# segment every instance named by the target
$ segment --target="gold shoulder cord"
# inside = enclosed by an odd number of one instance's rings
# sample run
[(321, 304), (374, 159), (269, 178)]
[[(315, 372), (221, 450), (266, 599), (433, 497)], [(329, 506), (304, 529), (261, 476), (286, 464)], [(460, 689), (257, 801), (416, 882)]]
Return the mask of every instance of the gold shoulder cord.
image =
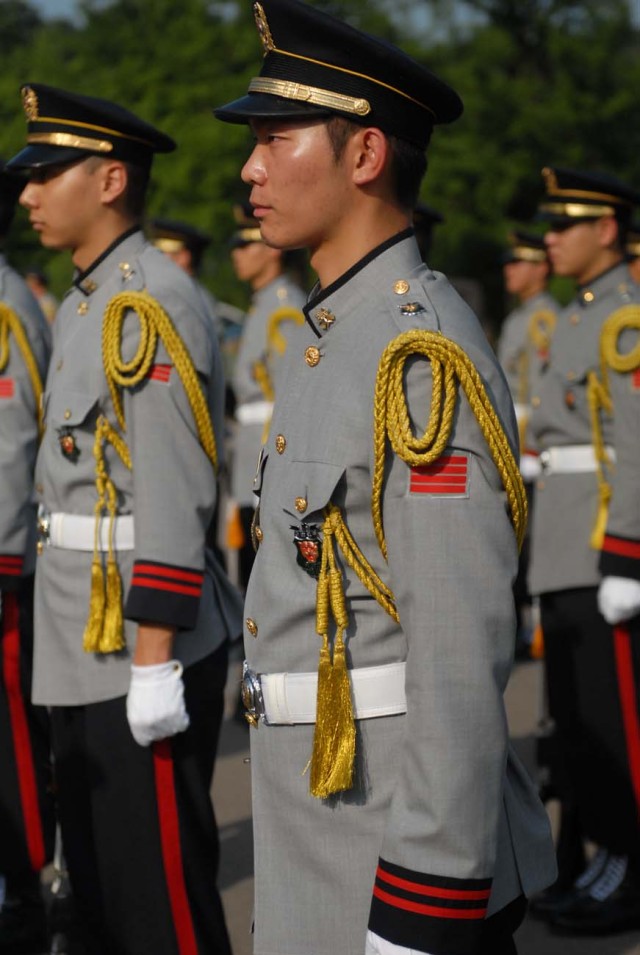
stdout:
[(34, 354), (23, 326), (17, 314), (4, 303), (0, 303), (0, 373), (6, 368), (9, 358), (9, 335), (13, 335), (27, 369), (31, 383), (35, 402), (39, 436), (42, 437), (43, 429), (43, 420), (42, 399), (43, 387), (42, 380)]
[(529, 320), (528, 331), (529, 339), (538, 352), (543, 352), (549, 349), (553, 335), (556, 326), (557, 318), (554, 312), (550, 309), (542, 309), (533, 313)]
[[(132, 388), (143, 381), (152, 367), (159, 336), (179, 375), (193, 413), (201, 445), (214, 469), (217, 470), (217, 452), (214, 432), (207, 404), (193, 362), (177, 330), (159, 302), (146, 291), (121, 293), (113, 297), (106, 307), (103, 319), (102, 340), (103, 364), (120, 432), (126, 431), (121, 389)], [(110, 443), (128, 470), (133, 466), (124, 437), (100, 414), (96, 425), (94, 449), (96, 464), (96, 487), (98, 498), (95, 508), (96, 517), (89, 617), (84, 635), (83, 645), (86, 652), (110, 653), (123, 649), (125, 645), (122, 612), (122, 588), (113, 546), (113, 530), (117, 509), (117, 491), (107, 472), (104, 447)], [(140, 327), (140, 339), (137, 352), (129, 362), (123, 361), (121, 350), (122, 330), (126, 314), (130, 311), (136, 312)], [(99, 528), (105, 509), (109, 519), (106, 587), (99, 547)]]
[[(499, 419), (489, 399), (477, 370), (462, 348), (439, 333), (413, 329), (396, 337), (383, 352), (378, 368), (374, 404), (374, 470), (372, 486), (372, 519), (380, 551), (387, 560), (387, 549), (382, 516), (382, 497), (387, 439), (395, 454), (411, 467), (427, 465), (437, 460), (445, 449), (451, 434), (459, 383), (478, 422), (506, 491), (518, 547), (522, 547), (527, 521), (527, 498), (518, 466)], [(348, 623), (341, 574), (335, 560), (333, 541), (337, 543), (345, 561), (380, 605), (398, 623), (399, 618), (393, 593), (378, 576), (358, 547), (349, 531), (339, 508), (331, 502), (325, 510), (323, 555), (317, 590), (317, 631), (322, 639), (318, 675), (317, 715), (311, 764), (311, 793), (320, 798), (352, 787), (355, 750), (354, 722), (343, 636)], [(416, 437), (412, 430), (403, 381), (405, 362), (415, 355), (430, 360), (432, 371), (432, 389), (429, 421), (422, 437)], [(329, 652), (329, 609), (333, 615), (336, 631), (332, 661)]]
[[(283, 306), (271, 314), (267, 326), (266, 339), (267, 343), (266, 358), (257, 360), (254, 364), (253, 369), (254, 378), (262, 390), (265, 400), (273, 402), (275, 398), (275, 392), (271, 376), (268, 368), (269, 358), (274, 352), (280, 356), (286, 353), (287, 342), (280, 329), (280, 325), (286, 321), (292, 321), (297, 325), (303, 325), (305, 320), (303, 313), (299, 310), (289, 306)], [(266, 422), (262, 438), (262, 444), (266, 443), (270, 422)]]
[(604, 538), (612, 489), (605, 476), (604, 466), (610, 469), (614, 466), (606, 453), (600, 417), (602, 411), (612, 416), (614, 409), (610, 391), (609, 376), (609, 368), (619, 373), (628, 373), (640, 367), (640, 340), (629, 353), (620, 353), (617, 348), (619, 336), (627, 329), (635, 329), (640, 331), (640, 305), (626, 305), (615, 311), (603, 324), (600, 339), (600, 376), (593, 370), (589, 372), (587, 383), (587, 396), (590, 412), (594, 450), (596, 456), (599, 503), (598, 513), (589, 544), (595, 549), (601, 549)]

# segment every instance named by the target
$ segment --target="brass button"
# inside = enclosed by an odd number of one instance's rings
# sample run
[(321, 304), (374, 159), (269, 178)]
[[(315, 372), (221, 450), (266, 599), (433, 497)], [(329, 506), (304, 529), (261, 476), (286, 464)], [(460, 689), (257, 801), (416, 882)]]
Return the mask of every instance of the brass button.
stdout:
[(248, 631), (254, 638), (257, 637), (258, 632), (258, 628), (256, 622), (251, 618), (247, 618), (245, 622)]
[(536, 408), (540, 406), (541, 402), (541, 400), (539, 396), (533, 396), (531, 399), (531, 403), (532, 407)]
[(571, 315), (570, 320), (571, 324), (575, 326), (579, 324), (581, 319), (580, 320), (580, 315), (576, 313), (575, 313)]
[(590, 303), (594, 300), (595, 296), (593, 292), (589, 291), (588, 291), (584, 293), (583, 300), (588, 303)]
[(303, 497), (297, 497), (295, 500), (295, 506), (296, 510), (300, 513), (304, 513), (307, 509), (308, 504), (307, 500)]
[(575, 372), (571, 370), (567, 372), (567, 376), (566, 376), (569, 381), (574, 381), (577, 377)]
[(256, 538), (258, 542), (262, 542), (264, 534), (260, 526), (255, 526), (254, 531), (255, 538)]
[(72, 413), (70, 409), (66, 409), (64, 412), (63, 416), (65, 420), (68, 420), (71, 416)]
[(44, 546), (43, 542), (39, 540), (36, 545), (36, 549), (37, 553), (38, 556), (43, 555), (42, 554), (44, 550)]
[(398, 295), (404, 295), (409, 291), (410, 287), (409, 282), (405, 280), (399, 280), (394, 283), (393, 289), (394, 293)]
[(284, 453), (286, 446), (286, 440), (284, 436), (280, 434), (278, 434), (275, 439), (275, 446), (277, 453), (282, 454)]
[(320, 360), (321, 356), (319, 348), (316, 346), (309, 346), (305, 351), (305, 360), (307, 364), (311, 367), (317, 366)]
[(38, 483), (38, 484), (35, 485), (35, 489), (38, 494), (42, 494), (44, 489), (43, 490), (43, 485)]
[(61, 359), (57, 362), (56, 369), (58, 371), (62, 369), (63, 365), (63, 360)]
[(83, 301), (78, 305), (77, 312), (79, 315), (83, 316), (87, 314), (89, 310), (89, 306), (87, 302)]

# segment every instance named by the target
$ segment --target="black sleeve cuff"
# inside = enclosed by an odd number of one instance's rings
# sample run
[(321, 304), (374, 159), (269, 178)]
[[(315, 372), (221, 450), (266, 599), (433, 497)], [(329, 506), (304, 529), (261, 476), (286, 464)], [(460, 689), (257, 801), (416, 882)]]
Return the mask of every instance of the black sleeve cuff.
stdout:
[(397, 945), (424, 951), (463, 953), (475, 951), (483, 928), (492, 884), (492, 879), (460, 879), (430, 875), (412, 871), (380, 859), (374, 887), (369, 923), (370, 930)]
[(617, 576), (640, 580), (640, 540), (625, 538), (607, 534), (602, 545), (599, 566), (600, 571), (603, 576)]
[(125, 604), (125, 618), (137, 621), (147, 621), (184, 630), (192, 629), (196, 626), (204, 577), (203, 571), (146, 560), (139, 560), (134, 563), (130, 589)]
[(12, 555), (0, 554), (0, 590), (16, 590), (19, 584), (22, 574), (24, 562), (24, 557), (21, 555)]

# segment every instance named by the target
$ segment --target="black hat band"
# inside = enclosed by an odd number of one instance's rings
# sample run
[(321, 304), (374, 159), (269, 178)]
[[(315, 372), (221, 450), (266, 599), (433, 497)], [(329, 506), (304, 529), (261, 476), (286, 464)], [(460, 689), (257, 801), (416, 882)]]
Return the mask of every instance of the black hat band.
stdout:
[(250, 81), (248, 92), (264, 93), (280, 97), (357, 115), (363, 117), (371, 112), (371, 105), (366, 99), (353, 97), (306, 85), (291, 81), (264, 77), (255, 77)]

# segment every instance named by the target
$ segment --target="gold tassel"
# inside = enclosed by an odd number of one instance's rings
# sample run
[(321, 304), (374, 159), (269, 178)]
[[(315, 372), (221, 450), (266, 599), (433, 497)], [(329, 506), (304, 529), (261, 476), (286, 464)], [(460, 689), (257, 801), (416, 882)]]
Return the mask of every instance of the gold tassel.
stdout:
[(107, 559), (106, 578), (106, 604), (99, 653), (109, 653), (121, 650), (125, 648), (122, 603), (122, 584), (115, 557), (111, 553)]
[(347, 670), (344, 642), (340, 633), (336, 639), (332, 662), (328, 639), (324, 637), (319, 659), (318, 676), (317, 710), (311, 766), (310, 787), (311, 794), (318, 798), (325, 798), (334, 793), (350, 789), (353, 784), (353, 772), (355, 753), (355, 727), (351, 697), (351, 689)]
[(593, 549), (600, 550), (603, 544), (607, 523), (609, 502), (611, 498), (611, 487), (607, 482), (600, 485), (599, 494), (599, 499), (598, 512), (590, 540), (590, 545)]
[(94, 552), (91, 570), (91, 593), (88, 618), (83, 637), (83, 648), (85, 652), (93, 653), (100, 652), (105, 613), (105, 585), (100, 553)]

